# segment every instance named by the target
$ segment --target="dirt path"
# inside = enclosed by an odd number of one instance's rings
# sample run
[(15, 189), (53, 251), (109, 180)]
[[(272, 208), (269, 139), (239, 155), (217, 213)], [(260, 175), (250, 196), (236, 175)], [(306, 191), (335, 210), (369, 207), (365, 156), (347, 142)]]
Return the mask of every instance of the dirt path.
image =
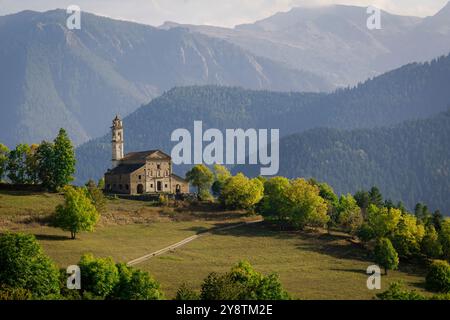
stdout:
[(248, 225), (262, 222), (262, 220), (255, 220), (257, 221), (252, 221), (233, 225), (221, 228), (214, 228), (208, 231), (200, 233), (184, 239), (181, 241), (159, 250), (130, 261), (126, 264), (129, 266), (134, 266), (150, 259), (181, 247), (199, 238), (204, 236), (211, 235), (212, 232), (223, 231), (232, 229)]

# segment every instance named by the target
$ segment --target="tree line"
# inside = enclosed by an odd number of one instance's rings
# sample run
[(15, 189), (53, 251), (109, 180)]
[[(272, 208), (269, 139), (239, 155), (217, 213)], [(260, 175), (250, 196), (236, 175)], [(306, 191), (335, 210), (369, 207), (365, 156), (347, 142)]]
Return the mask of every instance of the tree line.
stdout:
[(5, 145), (0, 144), (0, 182), (6, 179), (6, 182), (19, 185), (41, 185), (49, 191), (55, 191), (63, 187), (73, 181), (73, 176), (75, 172), (75, 155), (72, 143), (64, 129), (60, 129), (58, 135), (52, 142), (44, 141), (39, 145), (35, 144), (30, 145), (26, 144), (19, 144), (13, 150), (9, 150)]

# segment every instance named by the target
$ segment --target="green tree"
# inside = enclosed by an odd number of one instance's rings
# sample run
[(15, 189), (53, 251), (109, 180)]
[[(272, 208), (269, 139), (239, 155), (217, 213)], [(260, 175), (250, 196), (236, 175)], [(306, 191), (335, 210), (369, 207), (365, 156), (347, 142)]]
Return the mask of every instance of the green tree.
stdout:
[(259, 213), (269, 220), (276, 220), (280, 225), (288, 221), (289, 216), (289, 212), (288, 203), (286, 196), (287, 195), (286, 191), (290, 188), (290, 183), (288, 179), (284, 177), (274, 177), (267, 180), (264, 184), (264, 195), (258, 207)]
[(433, 213), (432, 218), (432, 222), (436, 231), (440, 231), (442, 227), (442, 224), (444, 220), (443, 216), (439, 210), (437, 210)]
[(450, 266), (447, 261), (435, 260), (430, 267), (426, 277), (426, 288), (431, 291), (439, 292), (444, 293), (450, 293)]
[(28, 290), (32, 293), (33, 297), (39, 298), (43, 298), (47, 296), (59, 294), (59, 275), (58, 270), (51, 260), (47, 257), (33, 235), (7, 233), (0, 236), (0, 283), (11, 288)]
[(289, 217), (294, 226), (302, 229), (306, 226), (318, 227), (322, 227), (326, 225), (330, 219), (327, 214), (328, 208), (326, 201), (319, 195), (320, 191), (318, 187), (309, 183), (303, 179), (296, 179), (290, 182), (290, 186), (286, 192), (287, 205), (289, 208)]
[(439, 240), (442, 246), (443, 252), (443, 257), (448, 260), (450, 259), (450, 219), (448, 218), (443, 221), (441, 225), (441, 229), (439, 232)]
[(111, 258), (96, 258), (91, 254), (86, 254), (81, 257), (78, 265), (80, 268), (81, 276), (82, 290), (92, 293), (94, 296), (104, 298), (110, 295), (118, 284), (120, 280), (118, 268)]
[(442, 246), (439, 240), (439, 236), (434, 226), (433, 225), (429, 225), (426, 229), (425, 235), (422, 241), (421, 246), (421, 251), (428, 257), (434, 259), (438, 258), (442, 256), (443, 252)]
[(66, 131), (61, 128), (57, 136), (54, 141), (53, 156), (52, 158), (53, 162), (53, 166), (54, 188), (60, 188), (65, 186), (69, 184), (74, 179), (73, 175), (75, 172), (75, 166), (76, 162), (74, 149), (71, 141), (68, 136)]
[(400, 257), (404, 257), (409, 258), (420, 253), (421, 246), (422, 240), (425, 235), (425, 229), (423, 225), (418, 221), (416, 217), (410, 214), (402, 214), (397, 225), (394, 230), (392, 238), (393, 244), (400, 256)]
[(394, 209), (380, 208), (372, 204), (371, 204), (367, 210), (368, 212), (368, 216), (366, 221), (363, 225), (359, 233), (358, 233), (363, 241), (368, 241), (374, 239), (379, 239), (385, 237), (392, 237), (393, 233), (399, 222), (402, 215), (401, 211), (398, 209)]
[(49, 190), (56, 190), (57, 185), (54, 174), (55, 168), (54, 151), (54, 147), (53, 143), (43, 141), (39, 146), (36, 151), (36, 155), (38, 176), (43, 186)]
[(391, 242), (388, 238), (382, 238), (378, 240), (378, 241), (374, 251), (374, 256), (376, 263), (383, 267), (387, 276), (388, 270), (393, 270), (397, 268), (399, 263), (399, 259), (398, 255)]
[(230, 276), (233, 282), (241, 285), (245, 289), (241, 294), (239, 298), (242, 300), (284, 300), (289, 299), (289, 295), (283, 288), (276, 274), (270, 274), (266, 276), (256, 271), (248, 261), (241, 261), (231, 269)]
[(208, 167), (202, 164), (194, 166), (191, 170), (186, 173), (186, 179), (195, 187), (197, 187), (197, 195), (200, 200), (207, 200), (210, 196), (210, 189), (214, 180), (214, 175)]
[(372, 204), (378, 207), (382, 208), (384, 203), (383, 201), (383, 197), (380, 191), (377, 187), (373, 186), (369, 192), (369, 199), (370, 204)]
[(2, 182), (6, 172), (8, 160), (9, 158), (9, 151), (8, 147), (0, 143), (0, 182)]
[(93, 180), (89, 180), (86, 184), (86, 186), (89, 197), (94, 205), (97, 211), (97, 212), (101, 213), (105, 211), (106, 209), (106, 198), (103, 193), (103, 192), (97, 185)]
[(230, 272), (223, 274), (212, 273), (203, 281), (200, 298), (203, 300), (282, 300), (289, 299), (289, 296), (282, 287), (276, 275), (272, 274), (265, 276), (255, 271), (251, 265), (247, 262), (241, 262), (232, 268)]
[(226, 167), (221, 165), (216, 164), (213, 166), (214, 178), (214, 182), (212, 185), (212, 190), (214, 195), (216, 196), (220, 196), (222, 190), (227, 180), (232, 177), (231, 173), (229, 171)]
[(58, 205), (56, 209), (55, 219), (55, 225), (66, 231), (70, 231), (72, 240), (76, 238), (76, 234), (82, 231), (93, 231), (95, 226), (99, 219), (99, 215), (95, 207), (92, 203), (86, 188), (75, 188), (67, 185), (64, 189), (64, 197), (65, 201), (64, 204)]
[(338, 215), (338, 220), (339, 224), (345, 231), (350, 233), (354, 236), (361, 226), (363, 222), (363, 217), (360, 208), (355, 200), (352, 195), (348, 194), (347, 196), (341, 196), (338, 203), (336, 208)]
[(30, 146), (26, 144), (18, 144), (15, 149), (10, 151), (7, 165), (8, 177), (13, 184), (27, 184), (30, 180), (28, 175), (27, 158), (30, 153)]
[(368, 192), (363, 190), (360, 190), (355, 193), (354, 197), (357, 202), (358, 206), (363, 210), (365, 210), (369, 207), (370, 203), (370, 196)]
[(250, 179), (246, 177), (241, 173), (228, 179), (224, 185), (221, 192), (219, 199), (222, 204), (225, 208), (232, 209), (251, 209), (262, 199), (264, 192), (264, 187), (262, 182), (258, 179)]
[(122, 263), (116, 265), (118, 272), (119, 280), (113, 291), (112, 298), (124, 300), (160, 300), (164, 298), (163, 294), (160, 287), (160, 284), (151, 277), (148, 273), (128, 266)]

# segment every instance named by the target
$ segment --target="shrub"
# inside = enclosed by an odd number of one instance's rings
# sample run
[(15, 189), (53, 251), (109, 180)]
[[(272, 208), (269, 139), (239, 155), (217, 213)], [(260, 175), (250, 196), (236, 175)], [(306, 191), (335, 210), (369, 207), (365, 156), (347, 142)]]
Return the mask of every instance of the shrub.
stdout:
[(432, 291), (444, 293), (450, 293), (450, 265), (445, 261), (437, 260), (432, 263), (426, 277), (426, 285), (427, 289)]
[(400, 282), (393, 282), (395, 283), (391, 283), (388, 290), (382, 293), (376, 295), (377, 298), (381, 300), (425, 300), (427, 299), (423, 296), (414, 291), (410, 291), (406, 290), (403, 288), (403, 284)]

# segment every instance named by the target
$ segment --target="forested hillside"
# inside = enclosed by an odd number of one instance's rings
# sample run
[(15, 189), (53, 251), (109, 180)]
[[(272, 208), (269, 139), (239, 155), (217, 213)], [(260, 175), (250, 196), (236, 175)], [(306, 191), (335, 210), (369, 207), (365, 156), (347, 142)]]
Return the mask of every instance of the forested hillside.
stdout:
[[(324, 128), (313, 129), (301, 134), (297, 134), (282, 138), (280, 146), (280, 175), (291, 178), (302, 177), (312, 177), (328, 183), (339, 193), (353, 193), (361, 189), (368, 189), (372, 186), (377, 185), (387, 197), (396, 202), (402, 200), (411, 209), (419, 202), (427, 203), (434, 209), (441, 209), (444, 214), (450, 215), (450, 110), (430, 119), (406, 122), (392, 127), (368, 129), (360, 129), (348, 131)], [(258, 175), (259, 169), (242, 167), (235, 170), (241, 170), (250, 175)]]

